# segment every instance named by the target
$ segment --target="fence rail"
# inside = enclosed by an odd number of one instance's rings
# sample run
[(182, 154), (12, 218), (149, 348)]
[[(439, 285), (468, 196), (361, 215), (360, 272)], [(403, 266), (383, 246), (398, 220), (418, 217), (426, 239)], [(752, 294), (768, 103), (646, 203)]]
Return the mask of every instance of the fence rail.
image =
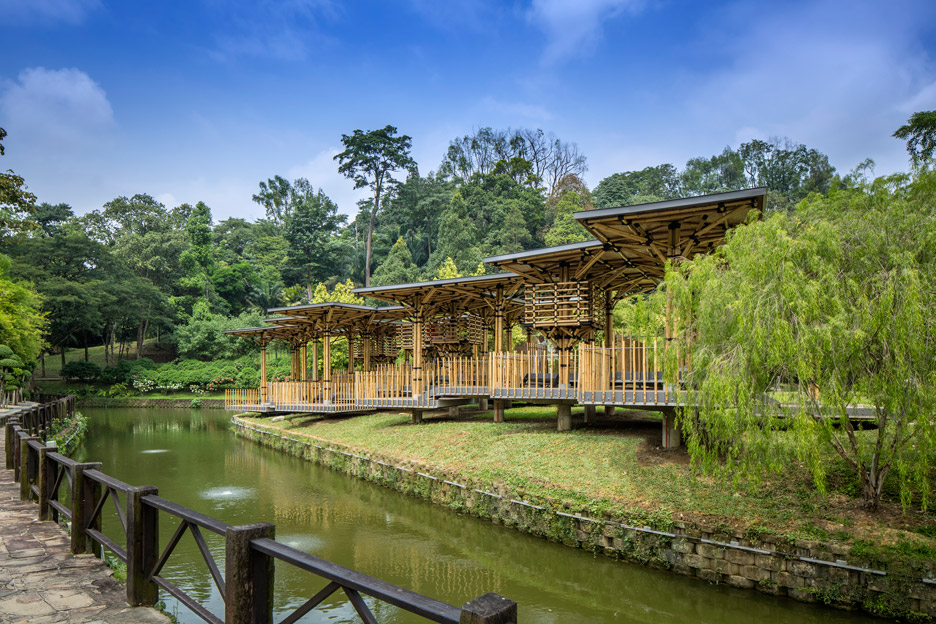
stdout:
[[(71, 552), (75, 554), (90, 552), (100, 557), (108, 550), (127, 565), (126, 601), (132, 606), (154, 605), (160, 588), (210, 624), (273, 624), (274, 560), (279, 561), (328, 580), (328, 584), (280, 623), (292, 624), (341, 589), (359, 616), (367, 623), (378, 622), (362, 596), (367, 596), (436, 623), (508, 624), (517, 622), (517, 603), (489, 593), (456, 607), (314, 556), (275, 541), (275, 525), (263, 523), (234, 526), (160, 497), (155, 486), (133, 486), (104, 473), (100, 463), (79, 463), (56, 452), (55, 446), (45, 443), (45, 436), (53, 420), (75, 414), (74, 396), (66, 396), (14, 411), (5, 416), (6, 467), (20, 484), (20, 499), (38, 501), (38, 519), (70, 522)], [(224, 602), (224, 614), (215, 614), (161, 574), (185, 533), (190, 533)], [(224, 573), (207, 545), (203, 530), (224, 537)], [(159, 523), (162, 518), (178, 520), (178, 526), (162, 551), (159, 547)], [(116, 528), (104, 528), (104, 512), (110, 500), (116, 515)]]

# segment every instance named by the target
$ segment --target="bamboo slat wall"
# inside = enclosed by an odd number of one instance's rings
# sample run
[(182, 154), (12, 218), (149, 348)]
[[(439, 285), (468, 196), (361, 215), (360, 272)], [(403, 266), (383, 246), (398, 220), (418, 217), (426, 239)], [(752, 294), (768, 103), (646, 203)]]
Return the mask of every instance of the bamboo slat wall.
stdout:
[(355, 371), (354, 376), (354, 394), (357, 405), (362, 408), (403, 408), (430, 407), (434, 405), (434, 400), (430, 401), (427, 394), (414, 395), (412, 390), (413, 378), (413, 367), (409, 364), (387, 364), (375, 366), (372, 371)]
[(537, 328), (590, 326), (598, 328), (604, 324), (604, 291), (585, 282), (576, 281), (572, 282), (544, 283), (528, 286), (525, 290), (525, 304), (523, 320), (524, 325)]

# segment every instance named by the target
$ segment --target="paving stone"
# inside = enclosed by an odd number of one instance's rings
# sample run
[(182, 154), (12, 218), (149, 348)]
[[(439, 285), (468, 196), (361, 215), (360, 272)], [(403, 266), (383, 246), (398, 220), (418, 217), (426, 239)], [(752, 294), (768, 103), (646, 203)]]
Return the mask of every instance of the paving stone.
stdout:
[[(91, 555), (70, 555), (69, 538), (62, 528), (51, 522), (37, 522), (36, 515), (38, 508), (36, 503), (19, 501), (19, 485), (13, 482), (12, 471), (0, 470), (0, 621), (4, 624), (167, 624), (171, 621), (166, 615), (150, 608), (130, 608), (125, 601), (125, 586), (114, 579), (112, 571), (101, 561)], [(0, 426), (0, 446), (3, 446), (4, 429)]]

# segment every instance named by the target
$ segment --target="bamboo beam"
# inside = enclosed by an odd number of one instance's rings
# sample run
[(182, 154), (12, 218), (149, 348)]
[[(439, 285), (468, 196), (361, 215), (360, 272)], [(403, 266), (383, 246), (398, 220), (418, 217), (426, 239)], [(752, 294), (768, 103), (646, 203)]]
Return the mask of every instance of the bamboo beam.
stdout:
[(323, 376), (323, 398), (325, 404), (330, 404), (332, 396), (331, 387), (331, 339), (330, 332), (326, 331), (323, 336)]

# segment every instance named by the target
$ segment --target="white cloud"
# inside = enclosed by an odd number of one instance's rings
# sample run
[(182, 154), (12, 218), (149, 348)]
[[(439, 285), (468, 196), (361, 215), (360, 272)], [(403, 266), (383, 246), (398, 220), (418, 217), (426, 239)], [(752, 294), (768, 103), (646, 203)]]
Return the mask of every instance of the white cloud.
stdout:
[(113, 111), (104, 90), (85, 73), (77, 69), (51, 70), (38, 67), (23, 70), (16, 81), (4, 83), (0, 99), (0, 111), (12, 140), (17, 137), (17, 141), (34, 149), (51, 149), (56, 152), (80, 146), (86, 142), (94, 142), (111, 131), (114, 126)]
[(321, 188), (325, 194), (337, 204), (341, 213), (352, 216), (357, 213), (357, 201), (371, 195), (369, 188), (354, 189), (354, 182), (337, 172), (338, 163), (332, 158), (343, 150), (334, 147), (321, 151), (308, 161), (294, 166), (289, 169), (286, 176), (290, 181), (303, 176), (316, 188)]
[(879, 174), (907, 168), (903, 144), (890, 136), (913, 111), (936, 108), (936, 69), (927, 54), (914, 44), (916, 32), (929, 21), (925, 15), (934, 11), (923, 5), (858, 3), (846, 12), (836, 1), (802, 5), (801, 10), (789, 11), (783, 4), (754, 21), (739, 13), (716, 16), (722, 30), (710, 40), (697, 41), (698, 47), (719, 44), (729, 61), (714, 73), (685, 75), (679, 82), (675, 114), (681, 121), (680, 126), (698, 129), (690, 139), (734, 138), (735, 144), (755, 138), (784, 136), (825, 153), (840, 171), (847, 171), (868, 156), (877, 160)]
[(38, 23), (45, 24), (59, 22), (64, 22), (68, 24), (78, 24), (82, 22), (86, 14), (100, 7), (100, 0), (0, 0), (0, 15), (11, 22)]
[(635, 13), (641, 10), (646, 3), (642, 0), (534, 0), (527, 14), (529, 20), (543, 30), (547, 37), (547, 43), (543, 57), (545, 62), (552, 62), (568, 57), (583, 56), (592, 52), (597, 42), (601, 37), (603, 23), (625, 12)]

